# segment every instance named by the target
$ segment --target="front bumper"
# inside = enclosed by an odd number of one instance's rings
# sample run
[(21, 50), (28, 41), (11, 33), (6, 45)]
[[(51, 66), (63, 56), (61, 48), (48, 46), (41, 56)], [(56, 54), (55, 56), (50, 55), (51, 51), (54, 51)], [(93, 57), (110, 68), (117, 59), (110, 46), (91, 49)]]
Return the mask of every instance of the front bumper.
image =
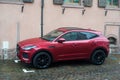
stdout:
[[(22, 62), (27, 63), (31, 63), (31, 60), (29, 56), (28, 58), (24, 57), (25, 52), (24, 54), (24, 52), (22, 53), (17, 54), (18, 57)], [(27, 52), (26, 55), (28, 54)]]
[(32, 57), (35, 52), (35, 50), (34, 49), (28, 50), (24, 50), (19, 46), (17, 44), (17, 55), (20, 60), (21, 61), (25, 63), (31, 63), (32, 61)]

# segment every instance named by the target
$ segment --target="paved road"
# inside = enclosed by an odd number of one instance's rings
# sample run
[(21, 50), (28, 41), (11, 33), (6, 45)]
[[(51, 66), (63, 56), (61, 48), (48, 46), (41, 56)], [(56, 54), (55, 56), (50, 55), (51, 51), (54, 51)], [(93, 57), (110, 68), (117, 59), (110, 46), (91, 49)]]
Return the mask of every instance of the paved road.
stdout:
[[(8, 61), (4, 61), (4, 63), (1, 59), (0, 64), (0, 80), (120, 80), (120, 54), (111, 54), (113, 55), (109, 55), (109, 57), (108, 57), (103, 65), (91, 65), (93, 64), (86, 62), (88, 61), (69, 61), (56, 63), (52, 64), (52, 66), (50, 68), (46, 69), (35, 69), (31, 67), (29, 67), (21, 63), (16, 64), (13, 60)], [(24, 69), (28, 70), (26, 71), (33, 70), (36, 72), (27, 73), (23, 72), (23, 69)]]

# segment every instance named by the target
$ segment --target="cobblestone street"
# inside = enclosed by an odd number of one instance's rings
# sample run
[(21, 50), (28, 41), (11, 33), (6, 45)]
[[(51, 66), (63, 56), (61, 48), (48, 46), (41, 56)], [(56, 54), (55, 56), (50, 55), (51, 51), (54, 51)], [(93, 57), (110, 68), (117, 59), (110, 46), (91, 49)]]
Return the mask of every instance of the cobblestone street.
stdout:
[[(88, 61), (69, 61), (56, 63), (52, 64), (50, 68), (46, 69), (36, 69), (26, 65), (19, 62), (20, 63), (14, 63), (14, 61), (13, 60), (7, 61), (2, 61), (1, 59), (0, 64), (0, 80), (120, 80), (120, 73), (119, 75), (120, 71), (120, 54), (110, 54), (103, 65), (91, 65), (93, 64), (86, 62)], [(29, 71), (29, 70), (33, 70), (36, 72), (32, 72), (28, 73), (23, 72), (23, 69), (25, 69)]]

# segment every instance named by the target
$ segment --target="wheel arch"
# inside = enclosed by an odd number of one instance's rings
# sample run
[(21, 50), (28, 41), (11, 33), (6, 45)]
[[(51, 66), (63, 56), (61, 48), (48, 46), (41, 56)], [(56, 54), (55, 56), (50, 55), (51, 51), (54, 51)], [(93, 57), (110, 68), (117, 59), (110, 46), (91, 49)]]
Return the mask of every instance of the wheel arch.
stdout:
[(47, 50), (43, 49), (41, 50), (37, 50), (33, 55), (31, 59), (32, 61), (31, 62), (33, 63), (33, 60), (35, 56), (41, 52), (45, 52), (49, 54), (52, 60), (53, 63), (54, 59), (52, 54), (50, 54), (52, 53)]
[(96, 47), (98, 48), (95, 48), (91, 54), (90, 58), (91, 58), (95, 51), (98, 50), (103, 50), (105, 53), (106, 58), (108, 56), (108, 52), (105, 48), (101, 47)]

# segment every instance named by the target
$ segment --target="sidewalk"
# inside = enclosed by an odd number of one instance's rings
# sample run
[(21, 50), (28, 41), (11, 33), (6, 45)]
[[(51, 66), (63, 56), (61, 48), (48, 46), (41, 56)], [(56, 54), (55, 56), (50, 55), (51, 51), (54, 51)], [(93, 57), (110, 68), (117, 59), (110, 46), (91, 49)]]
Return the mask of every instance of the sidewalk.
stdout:
[[(120, 54), (110, 54), (103, 65), (91, 65), (93, 64), (86, 62), (88, 61), (70, 61), (55, 63), (49, 68), (47, 69), (37, 69), (30, 67), (32, 66), (26, 66), (25, 64), (18, 62), (20, 63), (14, 63), (14, 61), (13, 60), (5, 61), (3, 62), (1, 59), (0, 64), (0, 80), (120, 80), (120, 73), (119, 75), (120, 71)], [(36, 72), (30, 72), (26, 73), (22, 70), (24, 69), (28, 70), (27, 71), (33, 70)]]

